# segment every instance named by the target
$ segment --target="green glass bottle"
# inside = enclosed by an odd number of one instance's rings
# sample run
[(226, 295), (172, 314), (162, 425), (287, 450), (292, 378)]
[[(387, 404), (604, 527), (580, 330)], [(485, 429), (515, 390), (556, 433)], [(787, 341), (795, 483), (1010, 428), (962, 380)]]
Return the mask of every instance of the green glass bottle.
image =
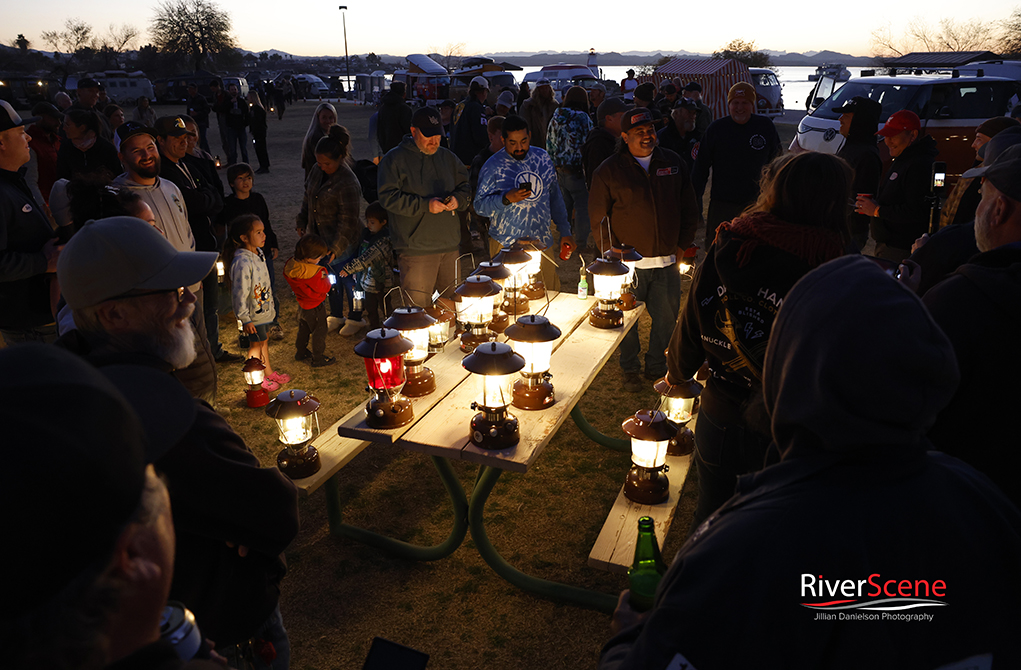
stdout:
[(638, 535), (635, 546), (635, 555), (633, 563), (628, 572), (631, 607), (637, 611), (646, 611), (652, 608), (656, 589), (667, 568), (662, 558), (655, 534), (654, 522), (652, 518), (646, 516), (639, 519), (638, 524)]

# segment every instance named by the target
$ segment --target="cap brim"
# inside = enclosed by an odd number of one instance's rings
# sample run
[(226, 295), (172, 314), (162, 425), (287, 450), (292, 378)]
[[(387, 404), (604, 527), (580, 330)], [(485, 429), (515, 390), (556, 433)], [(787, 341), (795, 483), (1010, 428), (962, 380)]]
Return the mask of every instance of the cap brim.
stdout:
[(171, 289), (196, 284), (206, 277), (214, 266), (219, 256), (217, 252), (206, 251), (178, 252), (169, 263), (149, 278), (135, 286), (136, 289)]
[(983, 166), (970, 169), (966, 171), (962, 174), (962, 178), (966, 178), (970, 179), (984, 176), (986, 172), (990, 166)]
[(11, 127), (16, 127), (19, 125), (23, 126), (27, 126), (40, 120), (43, 117), (37, 116), (35, 117), (23, 118), (20, 123)]
[(177, 379), (163, 371), (138, 365), (113, 365), (99, 368), (100, 372), (114, 384), (138, 415), (146, 434), (145, 455), (147, 464), (158, 460), (183, 439), (193, 424), (196, 413), (195, 402), (191, 395)]

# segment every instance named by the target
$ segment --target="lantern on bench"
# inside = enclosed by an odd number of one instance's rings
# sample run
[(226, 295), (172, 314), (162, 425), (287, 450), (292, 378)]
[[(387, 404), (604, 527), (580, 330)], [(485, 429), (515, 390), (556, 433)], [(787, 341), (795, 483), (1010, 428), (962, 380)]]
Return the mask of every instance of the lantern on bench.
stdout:
[(499, 286), (487, 275), (471, 275), (455, 291), (459, 299), (457, 304), (458, 320), (464, 325), (465, 329), (461, 336), (461, 351), (471, 353), (477, 345), (491, 340), (494, 334), (487, 328), (493, 317), (495, 297), (501, 292)]
[(318, 450), (309, 443), (320, 432), (317, 413), (320, 403), (315, 397), (302, 390), (282, 391), (266, 408), (267, 415), (274, 419), (278, 428), (280, 441), (286, 446), (277, 457), (277, 466), (284, 474), (293, 479), (305, 478), (314, 474), (320, 470), (321, 464)]
[(405, 425), (413, 420), (414, 416), (411, 401), (401, 393), (406, 381), (403, 354), (413, 348), (413, 343), (394, 329), (381, 328), (368, 332), (363, 340), (354, 347), (355, 354), (364, 357), (368, 381), (367, 390), (373, 395), (366, 404), (366, 423), (369, 427), (377, 429), (390, 429)]
[(456, 329), (456, 313), (437, 303), (426, 309), (426, 313), (436, 321), (429, 328), (429, 353), (441, 353), (448, 342), (454, 338)]
[(620, 260), (628, 269), (628, 274), (624, 281), (624, 287), (621, 298), (621, 310), (630, 310), (634, 308), (636, 300), (633, 293), (627, 290), (634, 285), (636, 267), (638, 261), (642, 260), (642, 255), (636, 251), (633, 246), (622, 244), (614, 244), (606, 254), (607, 258)]
[(629, 273), (628, 269), (621, 260), (609, 258), (597, 258), (585, 269), (593, 275), (593, 281), (597, 303), (589, 312), (589, 323), (595, 327), (605, 329), (621, 327), (623, 323), (623, 313), (620, 308), (624, 283)]
[(500, 293), (494, 296), (494, 307), (492, 319), (487, 328), (496, 333), (502, 333), (510, 323), (510, 318), (503, 308), (504, 289), (508, 281), (512, 276), (511, 271), (499, 261), (482, 261), (478, 265), (471, 275), (484, 275), (490, 277), (500, 289)]
[(502, 249), (492, 260), (502, 263), (512, 275), (505, 280), (503, 301), (501, 309), (508, 314), (515, 318), (519, 315), (527, 314), (529, 310), (529, 299), (523, 294), (521, 289), (528, 283), (527, 274), (527, 266), (531, 258), (525, 250), (515, 244)]
[(406, 382), (403, 388), (403, 394), (412, 397), (424, 396), (436, 389), (435, 374), (423, 364), (429, 356), (430, 328), (437, 320), (428, 315), (422, 307), (417, 306), (397, 307), (391, 316), (384, 321), (384, 327), (397, 329), (400, 335), (412, 342), (413, 347), (403, 354), (406, 374)]
[(461, 360), (463, 367), (477, 376), (478, 395), (470, 408), (480, 410), (470, 421), (470, 441), (480, 448), (495, 450), (508, 448), (517, 444), (520, 438), (517, 418), (506, 410), (512, 399), (512, 384), (516, 373), (525, 366), (525, 359), (505, 343), (488, 342), (478, 345), (473, 353)]
[(550, 381), (552, 375), (549, 373), (553, 342), (561, 336), (561, 330), (550, 322), (545, 316), (530, 314), (517, 319), (516, 323), (506, 329), (505, 333), (511, 342), (514, 350), (524, 358), (525, 365), (521, 372), (521, 378), (515, 381), (513, 389), (513, 405), (519, 409), (538, 410), (547, 408), (555, 403), (554, 388)]
[(675, 436), (671, 441), (668, 450), (668, 455), (681, 456), (692, 453), (694, 446), (694, 433), (687, 425), (697, 410), (697, 403), (704, 386), (693, 378), (672, 386), (665, 377), (655, 383), (653, 388), (661, 397), (660, 409), (665, 415), (667, 419), (677, 427)]
[(265, 378), (265, 366), (259, 358), (251, 357), (245, 363), (242, 369), (243, 376), (249, 388), (246, 392), (246, 403), (249, 408), (257, 408), (266, 406), (270, 401), (268, 392), (261, 386)]
[(641, 504), (656, 504), (666, 501), (669, 496), (669, 482), (665, 472), (668, 468), (665, 461), (670, 440), (676, 433), (676, 429), (668, 422), (663, 412), (651, 410), (639, 410), (636, 414), (623, 422), (622, 427), (624, 431), (631, 439), (633, 465), (627, 476), (624, 488), (624, 494), (628, 499)]
[(521, 288), (522, 295), (530, 300), (542, 300), (547, 296), (541, 272), (542, 266), (542, 253), (547, 247), (540, 239), (532, 237), (521, 237), (514, 243), (528, 253), (529, 259), (524, 270), (527, 281)]

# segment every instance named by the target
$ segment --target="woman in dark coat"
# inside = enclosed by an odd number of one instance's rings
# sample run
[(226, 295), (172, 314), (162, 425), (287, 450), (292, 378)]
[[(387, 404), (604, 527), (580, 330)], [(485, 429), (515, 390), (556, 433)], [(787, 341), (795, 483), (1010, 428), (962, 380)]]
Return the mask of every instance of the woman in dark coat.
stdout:
[(68, 140), (61, 143), (57, 156), (56, 170), (58, 179), (74, 179), (84, 177), (96, 177), (111, 180), (123, 171), (116, 147), (100, 135), (100, 119), (94, 111), (79, 109), (69, 109), (65, 114), (63, 128)]

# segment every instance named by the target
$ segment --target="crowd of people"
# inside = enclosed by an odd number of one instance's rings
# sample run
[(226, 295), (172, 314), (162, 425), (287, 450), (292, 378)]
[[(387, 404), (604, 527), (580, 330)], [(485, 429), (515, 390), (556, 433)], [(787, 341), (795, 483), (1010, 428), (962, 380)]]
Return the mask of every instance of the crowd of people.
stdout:
[[(0, 369), (39, 394), (76, 396), (67, 409), (79, 424), (44, 425), (57, 495), (5, 520), (6, 535), (31, 544), (38, 527), (62, 527), (82, 548), (60, 565), (43, 547), (6, 556), (33, 606), (7, 609), (1, 638), (15, 668), (175, 668), (173, 649), (159, 636), (159, 615), (169, 596), (191, 608), (217, 659), (285, 670), (290, 647), (279, 608), (284, 550), (298, 532), (297, 489), (277, 469), (263, 467), (215, 408), (218, 362), (241, 360), (219, 342), (219, 317), (232, 311), (273, 392), (290, 383), (290, 376), (270, 363), (269, 340), (284, 340), (274, 260), (299, 305), (293, 359), (318, 367), (334, 364), (327, 334), (353, 335), (385, 318), (393, 285), (423, 308), (453, 298), (459, 255), (473, 251), (489, 258), (523, 240), (591, 257), (628, 244), (639, 253), (633, 289), (652, 321), (644, 354), (637, 328), (623, 338), (619, 361), (626, 391), (647, 391), (653, 379), (682, 384), (708, 366), (695, 433), (698, 502), (688, 539), (669, 568), (650, 613), (633, 612), (623, 595), (600, 667), (938, 667), (988, 653), (1003, 668), (1021, 661), (1012, 637), (1020, 618), (999, 606), (1021, 592), (1021, 489), (1011, 475), (1017, 460), (1010, 418), (1021, 361), (1014, 339), (1021, 316), (1021, 123), (1008, 117), (989, 119), (975, 133), (976, 162), (950, 192), (939, 232), (929, 236), (931, 168), (940, 148), (909, 109), (882, 118), (879, 103), (856, 97), (840, 109), (841, 153), (784, 154), (773, 122), (755, 113), (755, 88), (740, 82), (728, 90), (726, 115), (713, 121), (696, 82), (622, 83), (623, 98), (572, 86), (557, 100), (548, 80), (531, 89), (492, 91), (485, 77), (476, 77), (465, 100), (412, 109), (400, 81), (393, 84), (370, 121), (369, 158), (357, 163), (334, 104), (317, 105), (300, 148), (305, 193), (294, 225), (300, 239), (286, 263), (255, 177), (270, 170), (265, 143), (266, 112), (257, 93), (215, 87), (212, 103), (191, 90), (186, 113), (157, 117), (146, 100), (127, 121), (122, 110), (99, 109), (92, 80), (79, 81), (78, 101), (65, 109), (41, 102), (26, 119), (0, 100), (0, 335)], [(931, 620), (897, 629), (813, 619), (803, 576), (868, 581), (874, 575), (945, 581), (947, 596)], [(40, 498), (23, 475), (35, 454), (20, 449), (2, 476), (0, 495), (11, 509)], [(14, 437), (37, 430), (38, 409), (21, 389), (5, 388)], [(684, 302), (678, 264), (705, 225), (704, 252)], [(227, 167), (228, 196), (206, 141), (211, 113), (217, 116)], [(724, 622), (735, 610), (756, 623), (736, 645)], [(224, 263), (232, 304), (220, 306), (217, 262)], [(549, 251), (541, 269), (547, 287), (557, 291), (559, 281)], [(260, 168), (247, 164), (250, 128)], [(877, 137), (893, 160), (884, 170)]]

